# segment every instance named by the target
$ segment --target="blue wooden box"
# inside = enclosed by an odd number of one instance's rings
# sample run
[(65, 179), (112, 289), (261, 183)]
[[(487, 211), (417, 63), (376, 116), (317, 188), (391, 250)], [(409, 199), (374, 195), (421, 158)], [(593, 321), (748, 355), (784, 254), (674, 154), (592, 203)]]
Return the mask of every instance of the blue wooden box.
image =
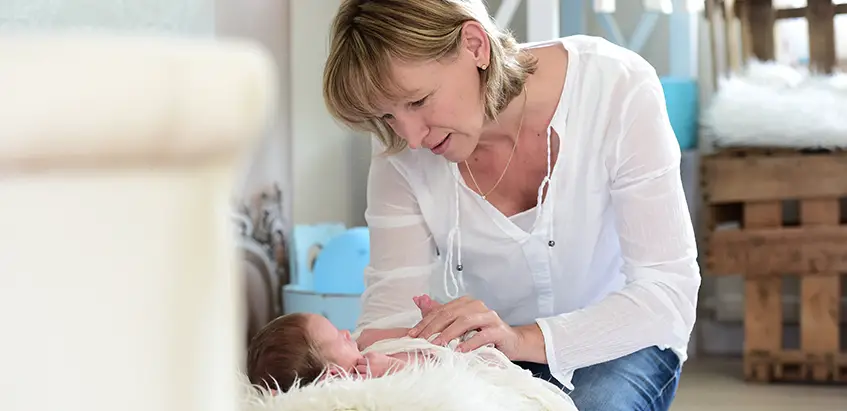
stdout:
[[(315, 290), (315, 267), (325, 247), (330, 243), (330, 249), (337, 251), (337, 247), (332, 247), (332, 240), (354, 232), (361, 233), (361, 227), (348, 230), (343, 224), (332, 223), (313, 225), (299, 225), (294, 228), (293, 235), (291, 284), (284, 286), (282, 294), (284, 314), (302, 312), (319, 314), (325, 316), (339, 329), (354, 331), (360, 312), (361, 287), (347, 286), (361, 283), (362, 278), (344, 279), (342, 286), (332, 292), (319, 292)], [(346, 256), (355, 255), (361, 258), (350, 261), (350, 271), (345, 275), (363, 275), (364, 266), (369, 258), (369, 249), (362, 250), (362, 245), (358, 244), (359, 249), (351, 253), (339, 253)], [(336, 262), (325, 265), (334, 269), (343, 265)], [(325, 280), (323, 287), (327, 287)], [(362, 256), (363, 251), (368, 253)], [(345, 287), (351, 290), (346, 291)]]
[(663, 89), (669, 118), (674, 132), (682, 150), (690, 150), (696, 148), (698, 143), (699, 115), (699, 88), (696, 80), (678, 77), (664, 77), (660, 79)]

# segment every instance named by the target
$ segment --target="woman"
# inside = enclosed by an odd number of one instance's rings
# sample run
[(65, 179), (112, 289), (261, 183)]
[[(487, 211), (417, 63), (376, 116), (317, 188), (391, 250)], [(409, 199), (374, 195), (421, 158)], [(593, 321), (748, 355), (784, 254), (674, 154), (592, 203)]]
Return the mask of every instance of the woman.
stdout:
[(521, 45), (493, 24), (481, 0), (349, 0), (342, 3), (332, 27), (330, 53), (325, 67), (324, 96), (331, 113), (347, 125), (377, 135), (369, 179), (366, 217), (371, 231), (371, 263), (368, 268), (360, 322), (361, 340), (378, 340), (416, 309), (412, 297), (429, 292), (441, 305), (424, 313), (409, 335), (427, 338), (438, 331), (445, 342), (470, 330), (480, 330), (461, 350), (492, 343), (512, 360), (568, 390), (580, 410), (667, 410), (673, 397), (695, 319), (695, 309), (700, 280), (694, 235), (679, 175), (680, 150), (668, 120), (662, 89), (654, 69), (636, 54), (595, 37), (576, 36), (539, 44)]

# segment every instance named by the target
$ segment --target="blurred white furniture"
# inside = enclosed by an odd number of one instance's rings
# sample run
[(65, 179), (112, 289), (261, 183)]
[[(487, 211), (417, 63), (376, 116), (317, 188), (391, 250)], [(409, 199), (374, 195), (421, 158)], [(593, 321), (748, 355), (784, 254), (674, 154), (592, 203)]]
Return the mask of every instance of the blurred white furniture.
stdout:
[(243, 346), (242, 282), (235, 268), (235, 235), (229, 216), (229, 197), (243, 156), (264, 129), (276, 100), (274, 70), (266, 53), (250, 44), (201, 42), (161, 38), (77, 36), (7, 37), (0, 36), (0, 332), (0, 410), (7, 411), (217, 411), (233, 411), (237, 406), (235, 378)]

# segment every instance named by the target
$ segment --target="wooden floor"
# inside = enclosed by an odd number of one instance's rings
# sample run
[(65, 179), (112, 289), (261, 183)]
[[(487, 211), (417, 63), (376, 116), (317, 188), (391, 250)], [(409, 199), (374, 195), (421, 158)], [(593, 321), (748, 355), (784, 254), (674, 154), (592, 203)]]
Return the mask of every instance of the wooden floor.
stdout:
[(764, 411), (847, 411), (847, 385), (839, 386), (825, 386), (782, 384), (756, 384), (743, 382), (740, 359), (718, 359), (710, 361), (698, 358), (686, 364), (683, 372), (677, 397), (671, 408), (672, 411), (721, 411), (725, 410)]

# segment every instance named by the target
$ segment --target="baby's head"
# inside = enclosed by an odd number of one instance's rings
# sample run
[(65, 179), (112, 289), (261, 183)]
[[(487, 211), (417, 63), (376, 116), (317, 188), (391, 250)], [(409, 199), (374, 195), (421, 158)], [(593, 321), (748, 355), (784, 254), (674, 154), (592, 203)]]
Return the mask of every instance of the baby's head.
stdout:
[(248, 347), (247, 366), (247, 374), (251, 383), (259, 385), (267, 385), (274, 389), (278, 383), (280, 390), (287, 391), (298, 377), (302, 384), (308, 384), (320, 377), (322, 373), (332, 374), (338, 371), (335, 367), (351, 372), (362, 355), (348, 331), (340, 331), (326, 318), (317, 314), (293, 313), (276, 318), (260, 330), (252, 339)]

